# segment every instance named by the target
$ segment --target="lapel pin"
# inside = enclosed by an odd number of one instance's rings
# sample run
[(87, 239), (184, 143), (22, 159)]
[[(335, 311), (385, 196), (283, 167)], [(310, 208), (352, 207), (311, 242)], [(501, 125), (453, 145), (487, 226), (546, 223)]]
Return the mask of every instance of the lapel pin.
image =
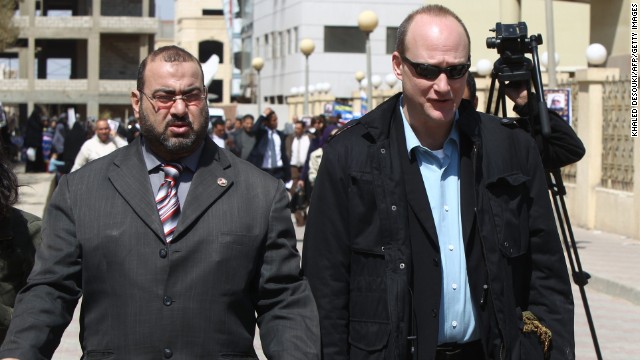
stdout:
[(228, 181), (224, 178), (218, 178), (217, 180), (217, 184), (222, 187), (226, 187), (228, 183)]

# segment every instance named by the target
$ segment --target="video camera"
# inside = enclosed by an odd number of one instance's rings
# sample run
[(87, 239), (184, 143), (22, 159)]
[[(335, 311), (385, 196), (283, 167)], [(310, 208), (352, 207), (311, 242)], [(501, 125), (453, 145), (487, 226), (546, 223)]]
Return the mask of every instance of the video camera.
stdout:
[[(532, 53), (532, 39), (528, 37), (527, 26), (525, 22), (520, 22), (516, 24), (504, 24), (497, 22), (495, 28), (489, 30), (496, 33), (496, 37), (488, 37), (486, 41), (487, 48), (492, 49), (496, 48), (502, 59), (506, 63), (522, 62), (524, 58), (524, 53)], [(537, 45), (542, 44), (542, 36), (539, 34), (532, 37), (536, 40)]]
[[(496, 33), (496, 37), (487, 37), (486, 46), (490, 49), (497, 49), (500, 57), (494, 64), (491, 83), (487, 105), (487, 113), (491, 113), (493, 94), (497, 80), (500, 85), (493, 115), (498, 115), (498, 109), (502, 106), (502, 114), (506, 117), (506, 104), (502, 87), (507, 83), (525, 81), (528, 95), (532, 96), (531, 83), (538, 98), (541, 131), (545, 139), (550, 133), (546, 104), (542, 97), (543, 92), (538, 55), (538, 45), (542, 44), (542, 36), (538, 34), (529, 36), (525, 22), (519, 22), (515, 24), (505, 24), (497, 22), (495, 28), (489, 30)], [(527, 53), (531, 54), (531, 59), (525, 56)]]

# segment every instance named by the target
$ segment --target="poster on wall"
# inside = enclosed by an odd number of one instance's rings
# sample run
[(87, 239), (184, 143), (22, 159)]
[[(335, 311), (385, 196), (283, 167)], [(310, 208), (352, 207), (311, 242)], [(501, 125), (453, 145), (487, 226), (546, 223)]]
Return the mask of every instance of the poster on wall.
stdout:
[(559, 115), (571, 126), (571, 89), (544, 89), (544, 96), (548, 109), (554, 111)]

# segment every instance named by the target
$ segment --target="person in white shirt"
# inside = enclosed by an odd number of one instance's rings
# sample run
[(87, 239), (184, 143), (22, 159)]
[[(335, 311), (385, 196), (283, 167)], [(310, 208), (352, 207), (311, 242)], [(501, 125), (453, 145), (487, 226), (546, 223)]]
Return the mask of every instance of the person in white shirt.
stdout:
[[(310, 143), (309, 135), (305, 133), (305, 123), (302, 121), (297, 121), (294, 125), (294, 132), (287, 137), (286, 142), (286, 151), (290, 161), (291, 175), (292, 185), (290, 190), (292, 197), (297, 193), (299, 197), (304, 195), (303, 183), (300, 182), (301, 178), (301, 174), (306, 161)], [(295, 209), (294, 213), (296, 220), (296, 224), (299, 226), (303, 226), (306, 219), (306, 213), (304, 209)]]
[(125, 146), (128, 144), (126, 140), (114, 134), (109, 125), (108, 120), (104, 119), (101, 119), (96, 121), (95, 135), (84, 143), (75, 159), (74, 164), (71, 170), (72, 172), (77, 170), (88, 163), (92, 161), (108, 154), (117, 149)]

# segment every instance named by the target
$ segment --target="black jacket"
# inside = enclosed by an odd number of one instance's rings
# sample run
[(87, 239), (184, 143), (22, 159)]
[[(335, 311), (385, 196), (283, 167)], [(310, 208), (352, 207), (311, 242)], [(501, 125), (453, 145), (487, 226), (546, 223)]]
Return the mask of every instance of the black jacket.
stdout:
[[(324, 358), (333, 360), (348, 359), (411, 359), (410, 346), (417, 345), (416, 359), (434, 359), (437, 344), (441, 281), (439, 246), (433, 218), (415, 157), (408, 158), (398, 95), (390, 99), (342, 132), (326, 145), (311, 203), (304, 242), (303, 269), (310, 282), (319, 310)], [(564, 257), (556, 229), (539, 154), (530, 135), (517, 128), (516, 124), (476, 112), (469, 103), (463, 100), (457, 125), (460, 135), (460, 186), (462, 227), (471, 295), (477, 311), (477, 322), (487, 357), (498, 359), (542, 359), (542, 351), (535, 336), (521, 334), (523, 310), (530, 310), (553, 332), (552, 359), (571, 359), (574, 355), (573, 320), (573, 300)], [(413, 335), (418, 336), (415, 344), (406, 339)]]

